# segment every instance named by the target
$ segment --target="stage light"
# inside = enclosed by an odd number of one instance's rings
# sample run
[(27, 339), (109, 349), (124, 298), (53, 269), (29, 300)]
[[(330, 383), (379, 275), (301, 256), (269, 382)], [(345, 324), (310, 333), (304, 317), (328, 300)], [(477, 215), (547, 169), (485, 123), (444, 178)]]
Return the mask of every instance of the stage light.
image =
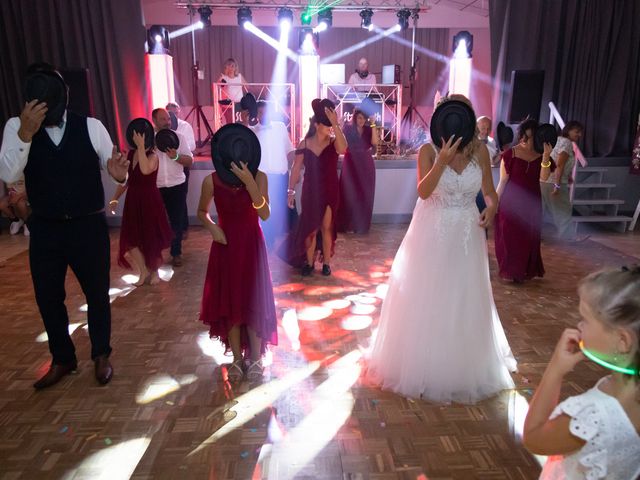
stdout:
[(302, 11), (301, 18), (301, 24), (304, 25), (310, 25), (312, 20), (312, 15), (311, 11), (309, 9)]
[(368, 8), (367, 8), (360, 11), (361, 23), (361, 27), (369, 30), (370, 32), (373, 28), (372, 19), (373, 13), (374, 13), (372, 9)]
[(407, 9), (402, 9), (397, 12), (398, 24), (400, 28), (400, 30), (407, 30), (409, 26), (409, 19), (411, 15), (411, 11)]
[(453, 48), (454, 56), (458, 58), (472, 58), (473, 40), (473, 36), (470, 32), (466, 31), (461, 31), (453, 37)]
[(311, 55), (315, 54), (319, 47), (319, 36), (317, 32), (309, 27), (304, 27), (300, 29), (299, 38), (299, 47), (302, 54), (307, 55)]
[(162, 54), (169, 53), (170, 40), (168, 31), (165, 27), (158, 25), (152, 25), (147, 32), (147, 39), (148, 53), (153, 54)]
[(210, 18), (212, 14), (212, 9), (208, 6), (202, 6), (197, 9), (197, 10), (200, 16), (201, 20), (203, 26), (209, 27), (211, 26), (211, 22)]
[(239, 9), (238, 7), (237, 15), (238, 25), (246, 28), (246, 24), (248, 23), (252, 23), (252, 13), (250, 8), (248, 7), (240, 7)]
[(288, 31), (291, 27), (293, 23), (293, 13), (291, 9), (284, 7), (278, 10), (277, 16), (280, 27), (282, 30), (286, 30)]
[(327, 29), (332, 26), (332, 11), (329, 7), (318, 12), (318, 31), (323, 31)]

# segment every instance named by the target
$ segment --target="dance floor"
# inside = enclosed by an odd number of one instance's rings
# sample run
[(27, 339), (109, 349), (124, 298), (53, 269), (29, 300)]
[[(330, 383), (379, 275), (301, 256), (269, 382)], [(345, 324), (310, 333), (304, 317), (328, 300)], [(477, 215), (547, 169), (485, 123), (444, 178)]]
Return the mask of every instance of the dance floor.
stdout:
[[(543, 244), (546, 278), (517, 286), (497, 280), (492, 241), (490, 261), (496, 303), (512, 348), (519, 363), (515, 389), (473, 406), (432, 404), (382, 391), (366, 381), (363, 354), (375, 329), (392, 259), (407, 226), (375, 225), (369, 236), (340, 235), (331, 278), (317, 275), (304, 279), (277, 259), (271, 258), (279, 321), (280, 344), (269, 352), (264, 383), (231, 385), (221, 381), (219, 365), (228, 361), (218, 343), (209, 339), (205, 328), (197, 319), (210, 242), (207, 232), (193, 227), (185, 244), (184, 267), (162, 269), (163, 283), (135, 289), (129, 284), (137, 279), (114, 264), (112, 271), (113, 354), (114, 378), (108, 386), (99, 387), (93, 376), (83, 296), (73, 276), (69, 274), (67, 303), (80, 369), (52, 388), (36, 393), (31, 384), (46, 370), (49, 360), (46, 336), (34, 301), (24, 237), (0, 236), (0, 479), (289, 479), (537, 479), (541, 460), (523, 450), (519, 438), (527, 406), (562, 329), (578, 322), (576, 281), (598, 267), (640, 262), (638, 235), (603, 234), (577, 245)], [(563, 395), (575, 394), (591, 387), (604, 372), (594, 364), (582, 363), (569, 377)], [(112, 230), (112, 258), (116, 258), (118, 230)], [(451, 349), (450, 356), (464, 356), (464, 352)]]

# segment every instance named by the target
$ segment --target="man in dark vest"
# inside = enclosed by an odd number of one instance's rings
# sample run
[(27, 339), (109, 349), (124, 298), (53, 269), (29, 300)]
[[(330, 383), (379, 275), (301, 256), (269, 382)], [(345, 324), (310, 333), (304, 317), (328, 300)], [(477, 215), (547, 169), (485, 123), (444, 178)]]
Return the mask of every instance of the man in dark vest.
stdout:
[(49, 387), (77, 368), (75, 348), (68, 332), (69, 321), (65, 303), (65, 279), (68, 266), (74, 272), (86, 297), (88, 308), (88, 324), (96, 379), (101, 384), (109, 383), (114, 371), (109, 361), (111, 324), (109, 291), (110, 245), (104, 209), (104, 194), (100, 170), (105, 167), (115, 182), (124, 183), (127, 177), (128, 161), (117, 150), (100, 120), (82, 116), (67, 110), (68, 88), (61, 75), (49, 64), (36, 64), (29, 67), (25, 88), (26, 103), (19, 117), (12, 117), (5, 126), (0, 156), (0, 178), (12, 182), (24, 173), (32, 213), (27, 223), (31, 232), (29, 251), (29, 259), (36, 300), (46, 329), (52, 361), (49, 371), (33, 385), (37, 389)]

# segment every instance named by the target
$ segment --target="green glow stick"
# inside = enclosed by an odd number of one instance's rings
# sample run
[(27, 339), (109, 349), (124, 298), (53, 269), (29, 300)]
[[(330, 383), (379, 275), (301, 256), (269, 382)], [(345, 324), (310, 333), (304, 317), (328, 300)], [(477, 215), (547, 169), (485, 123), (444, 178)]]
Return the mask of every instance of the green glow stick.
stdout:
[(584, 343), (582, 340), (579, 342), (579, 346), (582, 352), (587, 358), (596, 363), (608, 369), (621, 373), (631, 375), (637, 375), (638, 371), (637, 369), (622, 367), (615, 365), (604, 360), (598, 357), (588, 350), (584, 349)]

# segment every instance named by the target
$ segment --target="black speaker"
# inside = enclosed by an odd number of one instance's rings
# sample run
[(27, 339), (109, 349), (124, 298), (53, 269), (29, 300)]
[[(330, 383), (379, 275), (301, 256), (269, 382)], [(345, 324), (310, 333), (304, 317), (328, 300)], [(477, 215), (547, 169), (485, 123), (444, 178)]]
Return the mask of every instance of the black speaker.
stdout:
[(541, 107), (545, 72), (542, 70), (513, 70), (511, 78), (511, 101), (509, 111), (509, 123), (513, 124), (518, 123), (528, 117), (539, 121)]
[(69, 88), (69, 98), (68, 109), (79, 114), (92, 117), (95, 116), (94, 111), (94, 107), (88, 69), (82, 68), (63, 68), (59, 70)]

